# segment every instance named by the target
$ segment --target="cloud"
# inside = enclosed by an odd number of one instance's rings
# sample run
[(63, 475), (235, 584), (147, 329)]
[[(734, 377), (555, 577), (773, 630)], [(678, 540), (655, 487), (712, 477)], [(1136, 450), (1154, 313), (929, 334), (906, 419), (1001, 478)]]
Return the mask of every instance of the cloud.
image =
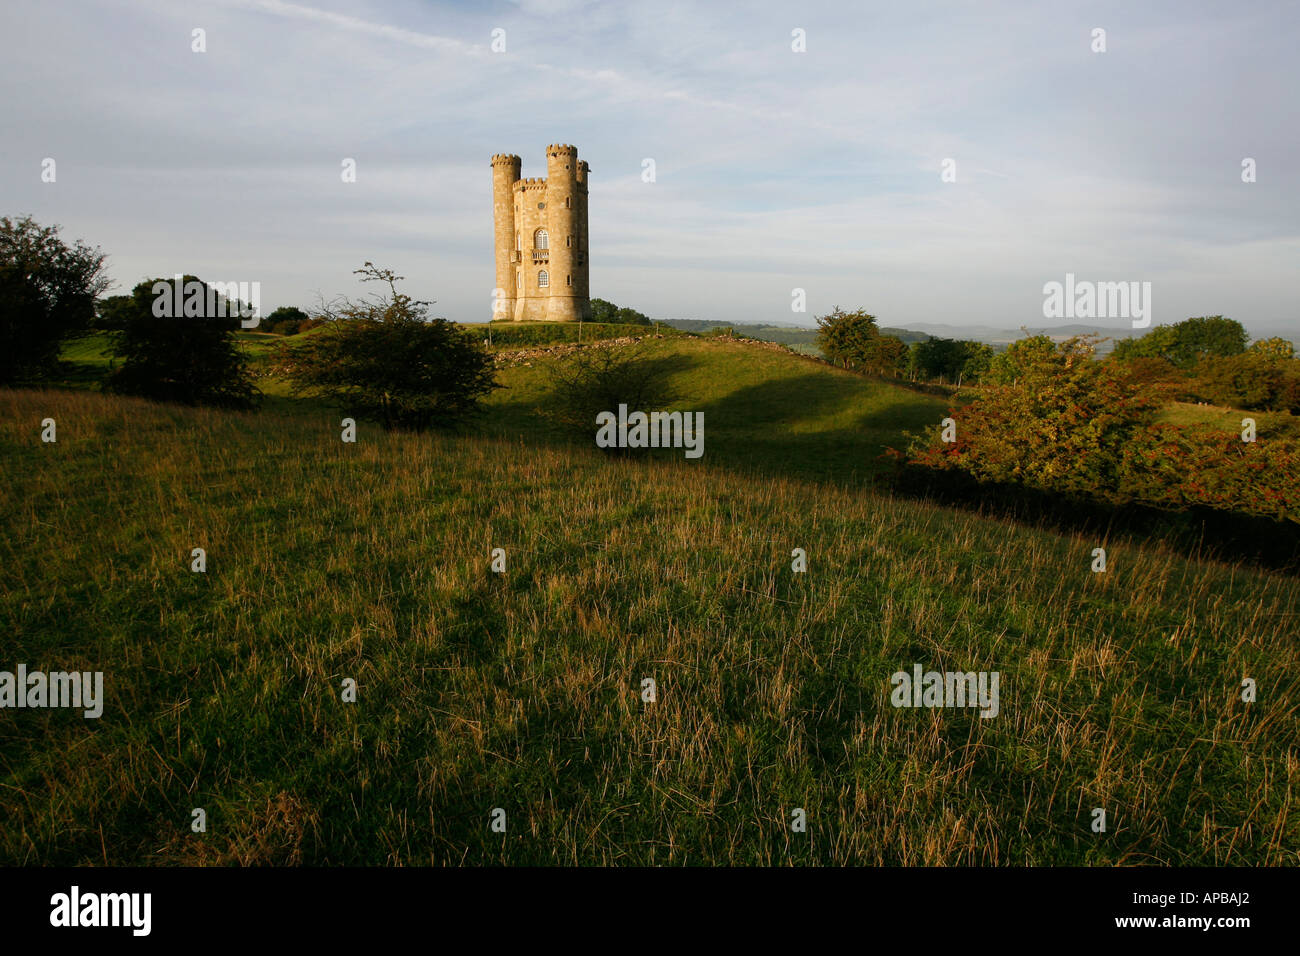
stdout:
[[(382, 257), (451, 318), (483, 318), (493, 284), (489, 155), (506, 150), (523, 156), (525, 177), (545, 175), (542, 151), (549, 142), (573, 142), (592, 167), (592, 292), (656, 315), (811, 322), (789, 312), (789, 288), (806, 287), (811, 309), (864, 306), (892, 323), (963, 322), (1013, 327), (1036, 318), (1043, 282), (1069, 271), (1101, 278), (1153, 280), (1167, 309), (1230, 314), (1250, 324), (1294, 321), (1291, 256), (1299, 240), (1300, 108), (1289, 94), (1300, 78), (1287, 38), (1300, 22), (1295, 6), (1266, 0), (1240, 11), (1201, 1), (1174, 5), (962, 3), (872, 9), (829, 2), (653, 5), (525, 2), (484, 6), (385, 0), (209, 0), (193, 4), (84, 0), (55, 5), (18, 1), (0, 59), (0, 82), (18, 93), (0, 102), (0, 168), (11, 213), (31, 212), (106, 248), (121, 282), (177, 270), (247, 274), (290, 304), (320, 291), (352, 291), (352, 267)], [(59, 159), (59, 183), (41, 184), (38, 162), (47, 155)], [(1108, 28), (1109, 52), (1089, 52), (1090, 28)], [(1240, 182), (1241, 157), (1258, 159), (1259, 182)], [(190, 52), (190, 29), (208, 30), (208, 53)], [(790, 50), (793, 27), (807, 29), (808, 53)], [(357, 160), (358, 182), (340, 181), (342, 158)], [(491, 52), (492, 29), (507, 30), (507, 53)], [(944, 158), (957, 161), (957, 183), (939, 180)], [(642, 159), (656, 160), (657, 182), (641, 182)]]

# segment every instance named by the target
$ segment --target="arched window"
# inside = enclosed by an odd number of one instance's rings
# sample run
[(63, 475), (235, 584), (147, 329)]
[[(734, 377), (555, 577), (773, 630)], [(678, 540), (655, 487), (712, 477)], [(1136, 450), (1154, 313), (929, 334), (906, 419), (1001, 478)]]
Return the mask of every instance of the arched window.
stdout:
[(534, 235), (534, 248), (540, 250), (545, 250), (549, 248), (548, 243), (548, 235), (545, 229), (538, 229)]
[(545, 288), (549, 286), (549, 276), (547, 270), (541, 270), (538, 274), (538, 288)]

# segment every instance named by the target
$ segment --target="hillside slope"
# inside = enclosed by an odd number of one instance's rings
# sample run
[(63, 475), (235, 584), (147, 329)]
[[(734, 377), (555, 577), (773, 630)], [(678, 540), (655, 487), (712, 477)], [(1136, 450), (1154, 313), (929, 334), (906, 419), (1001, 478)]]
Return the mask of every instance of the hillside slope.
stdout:
[[(669, 380), (680, 396), (673, 407), (705, 413), (705, 463), (769, 474), (853, 484), (871, 479), (886, 466), (881, 457), (886, 447), (903, 444), (905, 432), (938, 422), (950, 406), (949, 400), (887, 382), (871, 380), (777, 348), (730, 339), (647, 340), (652, 358), (672, 370)], [(492, 395), (487, 428), (496, 436), (525, 435), (557, 437), (545, 414), (553, 405), (550, 364), (564, 359), (539, 353), (534, 363), (501, 369), (497, 378), (505, 387)], [(659, 458), (681, 457), (681, 452), (653, 452)], [(594, 446), (595, 422), (589, 443)]]
[[(62, 710), (0, 710), (0, 862), (97, 863), (1295, 864), (1299, 837), (1296, 580), (1157, 552), (1124, 542), (1065, 537), (939, 508), (783, 477), (755, 483), (718, 460), (611, 461), (593, 449), (519, 438), (386, 434), (363, 424), (355, 446), (339, 442), (338, 415), (302, 403), (251, 415), (179, 409), (82, 392), (0, 392), (0, 515), (0, 629), (7, 635), (4, 667), (103, 670), (107, 703), (98, 721)], [(745, 354), (754, 375), (703, 401), (720, 414), (708, 440), (744, 446), (729, 430), (776, 422), (793, 441), (821, 442), (868, 416), (848, 381), (785, 368), (796, 398), (763, 381), (762, 356)], [(891, 707), (890, 675), (913, 667), (1000, 672), (999, 714)], [(683, 375), (703, 386), (729, 352), (703, 352)], [(530, 369), (522, 368), (502, 410), (526, 416)], [(59, 443), (41, 445), (39, 421), (57, 419)], [(1110, 571), (1091, 573), (1091, 550), (1106, 545)], [(207, 573), (190, 572), (191, 548), (207, 549)], [(207, 809), (208, 833), (190, 832), (192, 808)], [(808, 572), (791, 572), (791, 549), (807, 550)], [(1258, 681), (1259, 700), (1241, 703), (1244, 676)], [(490, 811), (506, 811), (507, 833), (489, 831)], [(790, 831), (792, 809), (807, 811), (807, 833)], [(1107, 809), (1107, 832), (1092, 832), (1092, 808)], [(506, 572), (490, 572), (491, 549), (505, 549)], [(357, 702), (340, 700), (345, 678), (358, 681)], [(656, 680), (657, 701), (642, 702), (644, 679)]]

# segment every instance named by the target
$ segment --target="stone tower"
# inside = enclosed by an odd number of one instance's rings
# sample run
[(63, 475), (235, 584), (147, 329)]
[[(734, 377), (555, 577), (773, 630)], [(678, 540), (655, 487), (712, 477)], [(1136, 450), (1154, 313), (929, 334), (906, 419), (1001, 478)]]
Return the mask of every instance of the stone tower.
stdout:
[(547, 177), (543, 179), (520, 179), (521, 157), (501, 154), (492, 156), (496, 282), (493, 318), (520, 321), (565, 321), (590, 320), (588, 228), (588, 163), (578, 160), (576, 146), (556, 144), (547, 147)]

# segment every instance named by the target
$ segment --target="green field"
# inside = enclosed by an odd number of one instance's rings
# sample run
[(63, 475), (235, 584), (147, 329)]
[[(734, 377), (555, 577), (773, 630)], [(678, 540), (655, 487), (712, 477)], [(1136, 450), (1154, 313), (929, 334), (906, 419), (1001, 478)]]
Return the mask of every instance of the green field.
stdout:
[[(705, 411), (705, 457), (609, 458), (549, 425), (545, 360), (503, 370), (482, 422), (460, 435), (386, 433), (363, 422), (355, 446), (339, 442), (339, 412), (276, 393), (256, 414), (174, 408), (82, 390), (1, 391), (0, 627), (6, 636), (3, 668), (104, 671), (107, 703), (98, 721), (62, 710), (0, 710), (0, 862), (90, 864), (1292, 864), (1300, 862), (1299, 586), (1293, 577), (1182, 556), (1139, 541), (1065, 535), (886, 495), (870, 487), (881, 449), (944, 414), (948, 401), (743, 343), (688, 338), (656, 342), (688, 409)], [(912, 667), (1000, 673), (1000, 714), (891, 707), (890, 675)], [(93, 345), (84, 342), (74, 367), (93, 381)], [(41, 444), (40, 420), (57, 419), (58, 444)], [(207, 573), (189, 571), (191, 548), (207, 549)], [(191, 809), (207, 810), (208, 832), (190, 832)], [(1095, 547), (1107, 548), (1109, 571), (1090, 572)], [(791, 572), (791, 549), (807, 551), (808, 572)], [(1241, 702), (1242, 678), (1257, 681), (1258, 700)], [(492, 548), (505, 549), (506, 572), (490, 571)], [(505, 809), (506, 833), (489, 829), (492, 809)], [(793, 809), (807, 811), (807, 832), (791, 831)], [(357, 680), (358, 701), (341, 701), (344, 679)], [(642, 702), (642, 679), (656, 680), (658, 700)], [(1091, 830), (1095, 807), (1107, 810), (1106, 833)]]

